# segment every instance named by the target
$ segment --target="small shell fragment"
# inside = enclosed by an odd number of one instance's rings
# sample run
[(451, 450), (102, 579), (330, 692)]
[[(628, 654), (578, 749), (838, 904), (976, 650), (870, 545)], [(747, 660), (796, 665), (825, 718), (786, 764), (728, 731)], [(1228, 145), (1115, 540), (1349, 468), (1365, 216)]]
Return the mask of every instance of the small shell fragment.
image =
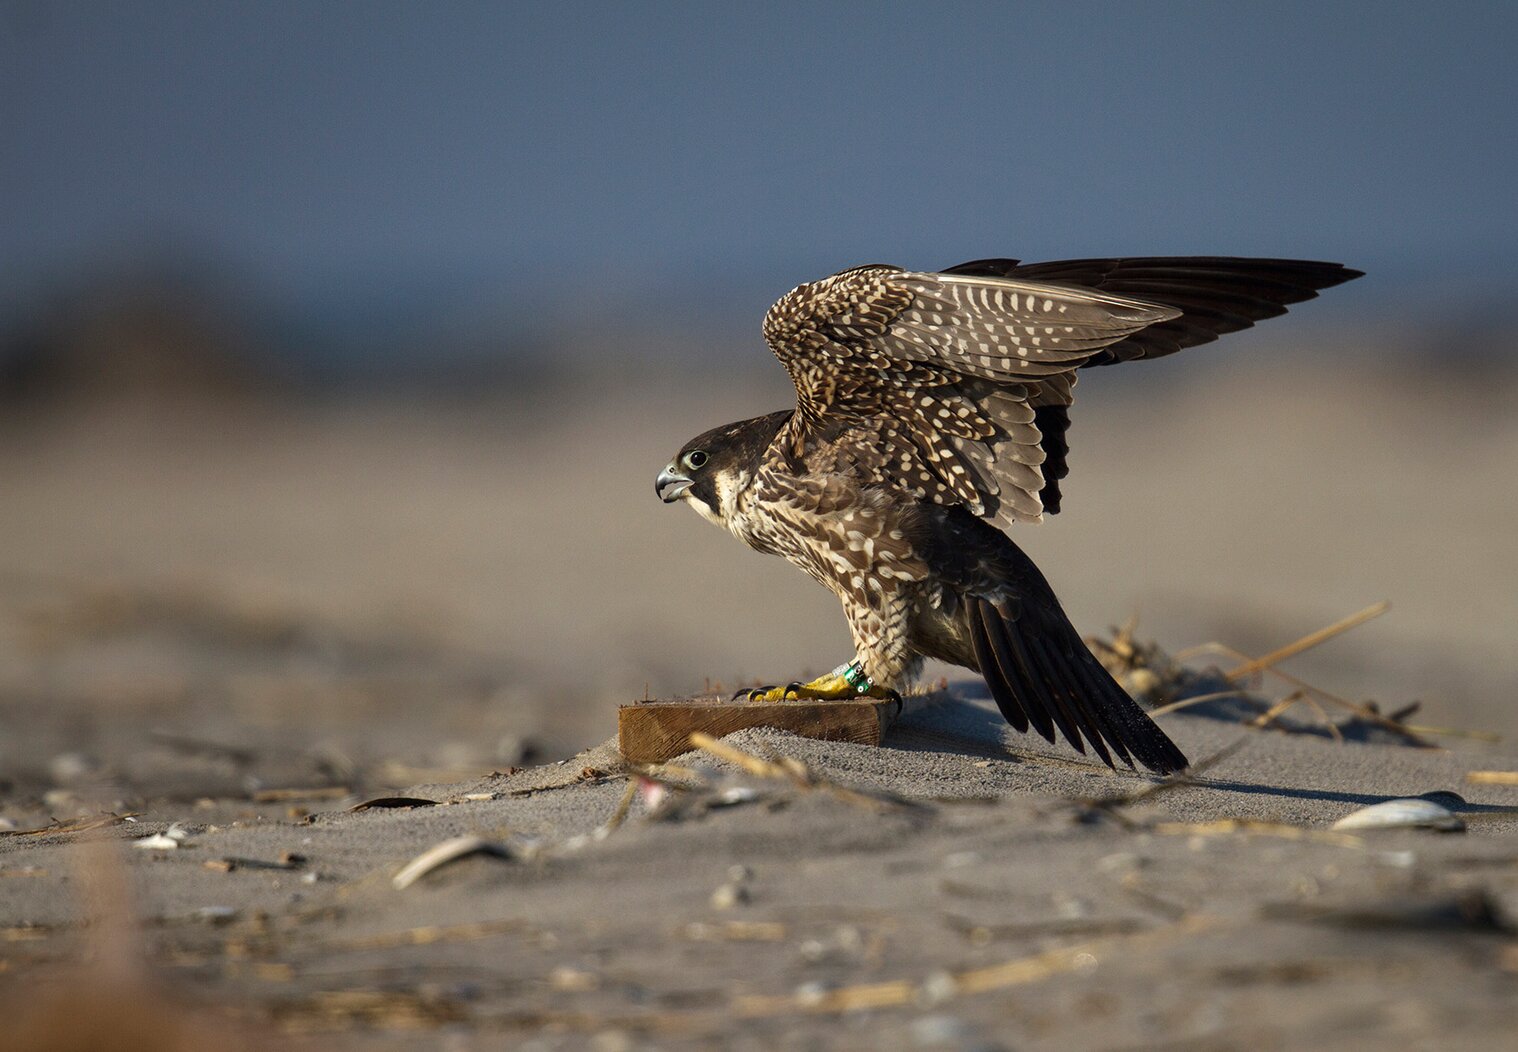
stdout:
[(1457, 814), (1440, 804), (1425, 798), (1405, 798), (1388, 800), (1353, 811), (1333, 824), (1334, 830), (1429, 829), (1450, 832), (1463, 831), (1466, 827), (1465, 821)]
[(152, 850), (174, 850), (180, 848), (180, 841), (163, 833), (157, 833), (134, 841), (134, 846), (139, 849)]
[(190, 846), (188, 840), (189, 832), (177, 823), (173, 823), (166, 831), (134, 840), (134, 846), (141, 849), (150, 850), (173, 850), (183, 846)]
[(446, 840), (423, 852), (406, 864), (392, 879), (393, 886), (398, 890), (403, 890), (433, 871), (459, 859), (477, 854), (483, 854), (508, 860), (513, 855), (506, 846), (477, 836), (467, 835)]
[(416, 797), (398, 796), (391, 796), (372, 799), (354, 805), (347, 810), (351, 812), (359, 812), (375, 809), (406, 809), (436, 806), (438, 802), (430, 799)]
[(758, 790), (752, 787), (744, 785), (735, 785), (721, 790), (712, 798), (708, 802), (708, 807), (713, 808), (729, 807), (755, 801), (761, 797)]

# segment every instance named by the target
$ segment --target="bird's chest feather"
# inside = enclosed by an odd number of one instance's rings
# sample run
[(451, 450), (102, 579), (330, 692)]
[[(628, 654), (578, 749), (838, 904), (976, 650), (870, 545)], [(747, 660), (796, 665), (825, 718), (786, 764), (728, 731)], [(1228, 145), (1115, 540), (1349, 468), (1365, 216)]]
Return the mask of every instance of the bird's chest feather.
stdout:
[(758, 470), (751, 485), (735, 503), (729, 526), (738, 537), (759, 551), (780, 555), (838, 594), (850, 593), (872, 603), (904, 582), (921, 580), (928, 571), (910, 541), (905, 519), (911, 510), (893, 493), (878, 487), (862, 487), (844, 474), (796, 474), (770, 464)]

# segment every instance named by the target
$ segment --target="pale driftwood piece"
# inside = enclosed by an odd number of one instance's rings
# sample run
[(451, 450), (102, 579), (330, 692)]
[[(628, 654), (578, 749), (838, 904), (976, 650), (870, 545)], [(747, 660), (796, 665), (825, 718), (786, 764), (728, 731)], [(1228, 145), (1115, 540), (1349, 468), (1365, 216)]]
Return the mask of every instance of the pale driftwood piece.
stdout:
[(890, 726), (904, 712), (910, 712), (929, 704), (937, 694), (904, 695), (902, 701), (869, 699), (833, 701), (803, 700), (779, 702), (752, 702), (705, 698), (645, 701), (621, 706), (618, 714), (619, 748), (623, 757), (630, 763), (661, 763), (691, 750), (690, 736), (695, 731), (717, 738), (752, 727), (770, 727), (819, 740), (879, 745)]

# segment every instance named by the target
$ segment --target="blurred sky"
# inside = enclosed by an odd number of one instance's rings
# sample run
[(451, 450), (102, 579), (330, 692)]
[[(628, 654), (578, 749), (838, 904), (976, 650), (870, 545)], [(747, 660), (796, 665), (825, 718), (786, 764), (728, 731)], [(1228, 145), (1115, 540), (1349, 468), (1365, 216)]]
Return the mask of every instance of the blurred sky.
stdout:
[(1094, 254), (1209, 253), (1309, 256), (1350, 262), (1373, 276), (1334, 294), (1342, 310), (1431, 296), (1496, 297), (1518, 276), (1518, 3), (888, 3), (880, 4), (70, 3), (12, 0), (0, 4), (0, 307), (12, 308), (96, 270), (174, 252), (226, 269), (264, 301), (293, 310), (342, 312), (435, 298), (523, 313), (613, 312), (646, 302), (746, 312), (751, 328), (769, 299), (799, 281), (868, 260), (928, 268), (991, 254), (1039, 258)]

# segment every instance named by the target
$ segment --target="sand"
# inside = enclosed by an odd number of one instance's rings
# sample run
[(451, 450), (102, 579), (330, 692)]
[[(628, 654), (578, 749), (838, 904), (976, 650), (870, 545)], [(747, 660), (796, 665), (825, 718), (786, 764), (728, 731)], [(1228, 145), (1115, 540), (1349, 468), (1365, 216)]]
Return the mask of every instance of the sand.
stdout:
[[(897, 728), (884, 748), (817, 743), (761, 731), (728, 739), (750, 753), (787, 756), (866, 799), (741, 774), (706, 754), (685, 757), (714, 787), (675, 795), (679, 812), (651, 818), (647, 785), (609, 833), (630, 781), (605, 742), (619, 701), (830, 668), (848, 644), (833, 600), (789, 569), (652, 500), (652, 475), (689, 431), (783, 400), (783, 390), (689, 391), (667, 385), (594, 398), (571, 412), (548, 404), (267, 408), (209, 421), (112, 411), (15, 434), (0, 453), (0, 699), (0, 992), (10, 1018), (56, 1027), (102, 1015), (124, 1040), (136, 1018), (255, 1033), (251, 1047), (635, 1048), (1460, 1047), (1508, 1040), (1518, 958), (1518, 788), (1467, 783), (1469, 770), (1518, 770), (1514, 745), (1441, 734), (1424, 750), (1379, 735), (1337, 744), (1303, 711), (1290, 733), (1189, 711), (1159, 718), (1195, 761), (1243, 742), (1191, 785), (1112, 805), (1155, 784), (1007, 729), (972, 682)], [(1354, 400), (1327, 398), (1347, 377), (1262, 371), (1120, 400), (1084, 380), (1065, 515), (1023, 536), (1081, 627), (1094, 632), (1142, 607), (1141, 630), (1172, 650), (1214, 638), (1258, 654), (1382, 597), (1393, 612), (1287, 665), (1293, 673), (1388, 711), (1421, 699), (1414, 722), (1512, 737), (1513, 488), (1496, 484), (1518, 453), (1518, 431), (1496, 395), (1463, 403), (1461, 424), (1407, 433), (1405, 421), (1456, 405), (1454, 391), (1426, 378), (1359, 380)], [(1334, 820), (1368, 803), (1438, 791), (1458, 792), (1469, 831), (1333, 835)], [(396, 889), (392, 877), (416, 854), (461, 834), (499, 845)], [(92, 831), (20, 835), (54, 821), (131, 812)], [(438, 802), (429, 808), (349, 810), (364, 800), (400, 794)], [(176, 826), (185, 839), (173, 850), (132, 846)]]
[[(1180, 714), (1161, 720), (1194, 759), (1245, 741), (1191, 784), (1127, 805), (1092, 806), (1156, 784), (1006, 731), (990, 704), (965, 685), (954, 701), (907, 718), (883, 748), (814, 742), (760, 729), (726, 739), (749, 753), (794, 757), (831, 783), (890, 796), (859, 799), (749, 776), (704, 753), (679, 758), (738, 801), (719, 807), (693, 790), (675, 815), (652, 818), (643, 793), (620, 826), (599, 837), (629, 785), (608, 746), (564, 762), (464, 783), (407, 786), (406, 795), (440, 801), (433, 808), (349, 810), (357, 795), (318, 803), (299, 821), (246, 804), (159, 809), (91, 834), (4, 838), (4, 931), (28, 933), (2, 947), (8, 975), (37, 985), (68, 982), (65, 963), (92, 945), (79, 894), (91, 877), (77, 840), (108, 838), (130, 875), (146, 956), (176, 997), (289, 1033), (388, 1047), (485, 1047), (531, 1038), (524, 1047), (1009, 1047), (1494, 1047), (1511, 1034), (1511, 1001), (1518, 973), (1518, 787), (1465, 785), (1469, 769), (1518, 769), (1518, 753), (1345, 743)], [(1349, 837), (1328, 830), (1334, 819), (1381, 799), (1441, 790), (1461, 793), (1468, 832), (1388, 831)], [(507, 846), (506, 857), (470, 856), (397, 891), (392, 878), (409, 858), (462, 834)], [(298, 869), (215, 868), (216, 859), (276, 860), (292, 851), (304, 858)], [(186, 834), (180, 848), (144, 851), (132, 841), (168, 829), (172, 818)]]

